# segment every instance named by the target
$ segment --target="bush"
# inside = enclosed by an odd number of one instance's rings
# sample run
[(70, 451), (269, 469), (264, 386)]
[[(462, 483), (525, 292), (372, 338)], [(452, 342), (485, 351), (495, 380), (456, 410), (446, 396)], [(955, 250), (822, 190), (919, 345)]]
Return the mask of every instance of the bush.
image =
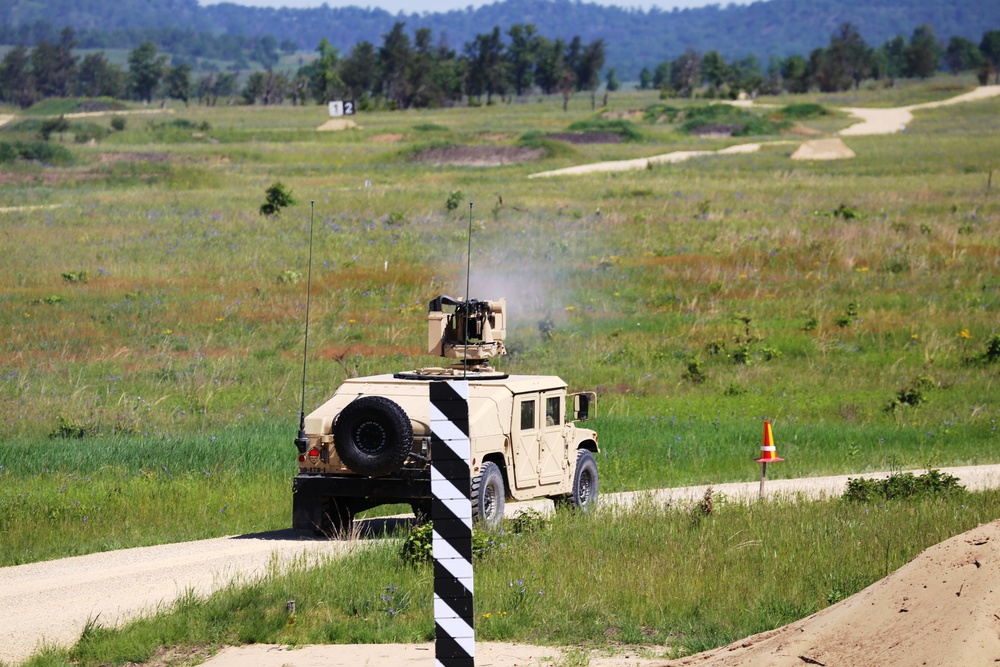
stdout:
[(927, 390), (936, 386), (936, 384), (932, 378), (928, 376), (919, 376), (912, 382), (901, 388), (885, 408), (885, 412), (893, 412), (905, 405), (916, 407), (928, 400), (924, 393)]
[(965, 494), (966, 490), (959, 482), (958, 478), (935, 469), (917, 477), (910, 473), (895, 473), (884, 479), (849, 479), (843, 498), (849, 501), (867, 503), (890, 500), (945, 496)]
[(829, 111), (820, 104), (812, 103), (794, 103), (784, 107), (777, 112), (783, 118), (801, 119), (829, 115)]
[(456, 210), (460, 204), (463, 198), (463, 193), (460, 191), (452, 191), (449, 195), (446, 201), (446, 210), (451, 211)]
[(72, 155), (69, 150), (62, 146), (41, 141), (35, 142), (0, 142), (0, 163), (13, 161), (17, 159), (36, 161), (53, 164), (68, 164), (72, 162)]
[(599, 118), (575, 122), (568, 127), (569, 131), (582, 132), (594, 132), (611, 133), (619, 135), (625, 141), (638, 141), (643, 138), (641, 134), (630, 121), (622, 119), (617, 119), (613, 120), (609, 119)]
[(111, 128), (115, 131), (120, 132), (125, 130), (126, 126), (126, 118), (122, 116), (113, 116), (110, 121)]
[(63, 115), (58, 117), (46, 119), (42, 122), (39, 131), (39, 135), (44, 141), (48, 141), (52, 134), (65, 132), (70, 129), (70, 125)]
[(281, 182), (274, 182), (267, 190), (265, 203), (260, 206), (259, 213), (266, 216), (271, 216), (279, 213), (282, 208), (295, 204), (296, 200)]

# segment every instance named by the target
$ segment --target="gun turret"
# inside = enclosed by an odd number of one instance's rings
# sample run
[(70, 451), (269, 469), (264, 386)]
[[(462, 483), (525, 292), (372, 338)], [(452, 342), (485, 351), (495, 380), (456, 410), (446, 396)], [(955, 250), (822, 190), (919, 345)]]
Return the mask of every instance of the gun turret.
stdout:
[(462, 361), (467, 365), (485, 365), (490, 358), (506, 354), (503, 342), (506, 336), (506, 300), (461, 300), (442, 295), (430, 302), (428, 317), (428, 353), (443, 357)]

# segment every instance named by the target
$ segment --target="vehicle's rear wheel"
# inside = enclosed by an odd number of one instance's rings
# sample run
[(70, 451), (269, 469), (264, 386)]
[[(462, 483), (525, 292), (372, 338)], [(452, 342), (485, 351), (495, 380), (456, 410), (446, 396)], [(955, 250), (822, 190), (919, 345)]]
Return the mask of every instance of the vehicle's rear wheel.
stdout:
[(585, 512), (591, 510), (596, 506), (599, 490), (599, 481), (596, 461), (590, 451), (583, 449), (578, 450), (576, 470), (574, 476), (572, 492), (570, 496), (570, 500), (573, 506)]
[(353, 527), (354, 512), (350, 498), (334, 497), (326, 497), (323, 503), (323, 513), (319, 528), (319, 532), (330, 537), (345, 539), (351, 536)]
[(505, 494), (505, 489), (502, 472), (496, 464), (488, 461), (483, 464), (479, 475), (473, 478), (471, 490), (473, 520), (478, 522), (486, 528), (490, 529), (496, 527), (504, 516)]
[(413, 441), (412, 425), (404, 410), (396, 402), (381, 396), (363, 396), (353, 401), (341, 411), (334, 428), (334, 440), (337, 453), (343, 463), (354, 472), (372, 477), (384, 476), (400, 468), (411, 452)]

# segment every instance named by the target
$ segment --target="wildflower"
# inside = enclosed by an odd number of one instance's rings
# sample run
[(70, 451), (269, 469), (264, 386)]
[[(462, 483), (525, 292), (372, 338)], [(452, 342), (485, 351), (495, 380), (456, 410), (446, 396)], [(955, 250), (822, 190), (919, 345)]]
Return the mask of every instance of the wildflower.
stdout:
[(911, 340), (915, 341), (918, 340), (919, 336), (918, 334), (914, 333), (912, 334), (911, 335)]
[(491, 617), (491, 613), (487, 612), (487, 613), (482, 614), (482, 618), (487, 619)]
[(30, 318), (31, 316), (31, 314), (27, 312), (25, 312), (24, 315), (25, 318)]
[(163, 330), (164, 335), (170, 335), (173, 333), (172, 329), (168, 329), (170, 328)]
[(966, 339), (971, 339), (972, 337), (968, 329), (964, 329), (957, 335), (961, 338)]
[(571, 305), (566, 307), (565, 306), (565, 311), (570, 312), (575, 310), (575, 306)]
[(348, 323), (352, 324), (356, 323), (356, 319), (352, 318), (348, 320)]

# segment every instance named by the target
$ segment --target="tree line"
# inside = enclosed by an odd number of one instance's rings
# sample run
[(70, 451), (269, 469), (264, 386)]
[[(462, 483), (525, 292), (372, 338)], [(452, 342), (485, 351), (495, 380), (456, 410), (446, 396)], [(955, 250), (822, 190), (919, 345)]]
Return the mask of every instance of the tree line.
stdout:
[(673, 61), (663, 61), (652, 70), (645, 68), (640, 72), (639, 89), (660, 89), (665, 96), (689, 97), (697, 93), (706, 97), (727, 96), (734, 97), (739, 93), (804, 93), (812, 89), (828, 92), (843, 91), (858, 87), (867, 79), (927, 78), (945, 67), (951, 72), (976, 71), (980, 84), (1000, 83), (1000, 30), (985, 31), (979, 44), (960, 36), (952, 36), (946, 46), (938, 41), (930, 24), (920, 25), (908, 39), (900, 34), (876, 48), (869, 46), (854, 25), (848, 22), (840, 25), (831, 37), (827, 47), (814, 49), (807, 57), (797, 54), (783, 58), (771, 57), (765, 69), (754, 55), (727, 62), (716, 49), (700, 54), (692, 48)]
[[(498, 26), (464, 44), (460, 52), (449, 47), (443, 37), (435, 41), (431, 28), (421, 27), (410, 36), (403, 22), (396, 22), (378, 46), (368, 41), (357, 42), (344, 57), (325, 37), (318, 46), (316, 57), (293, 73), (278, 72), (271, 66), (248, 74), (240, 87), (237, 72), (210, 71), (194, 79), (189, 63), (171, 63), (150, 40), (129, 52), (127, 69), (109, 62), (101, 51), (78, 57), (72, 51), (78, 46), (73, 29), (64, 28), (56, 41), (41, 40), (32, 50), (20, 45), (9, 50), (0, 63), (0, 100), (26, 108), (43, 97), (104, 97), (150, 101), (156, 96), (213, 105), (221, 99), (261, 105), (319, 103), (345, 98), (355, 100), (361, 109), (382, 108), (399, 109), (487, 103), (535, 91), (562, 95), (564, 109), (573, 93), (589, 92), (593, 108), (602, 81), (609, 92), (621, 85), (613, 67), (604, 71), (606, 48), (603, 38), (585, 43), (578, 35), (569, 40), (546, 38), (531, 24), (514, 24), (504, 33)], [(979, 44), (955, 35), (946, 46), (938, 42), (931, 25), (920, 25), (909, 39), (899, 35), (877, 48), (869, 47), (854, 25), (845, 22), (834, 32), (827, 47), (813, 50), (808, 56), (772, 57), (765, 70), (754, 55), (727, 62), (717, 50), (701, 54), (693, 49), (640, 73), (639, 88), (659, 88), (665, 95), (710, 97), (762, 93), (846, 90), (869, 78), (928, 77), (945, 65), (952, 71), (977, 70), (981, 82), (1000, 79), (1000, 30), (985, 31)], [(277, 62), (278, 43), (264, 40), (265, 59)]]

